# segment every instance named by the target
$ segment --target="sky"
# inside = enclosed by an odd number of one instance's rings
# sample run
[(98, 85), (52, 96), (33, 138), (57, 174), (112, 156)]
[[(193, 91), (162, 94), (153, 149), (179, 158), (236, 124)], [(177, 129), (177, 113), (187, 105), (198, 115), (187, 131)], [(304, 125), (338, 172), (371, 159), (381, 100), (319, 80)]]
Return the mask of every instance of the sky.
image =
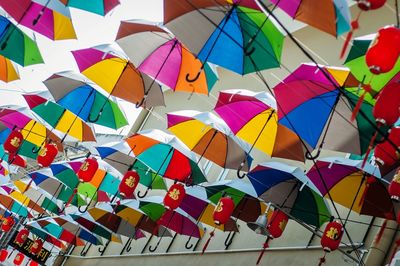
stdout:
[[(120, 20), (130, 20), (134, 19), (155, 21), (157, 22), (162, 21), (162, 0), (150, 0), (142, 1), (120, 0), (121, 4), (104, 17), (74, 8), (70, 8), (71, 15), (73, 23), (77, 36), (77, 40), (53, 41), (46, 38), (22, 26), (19, 27), (30, 36), (36, 39), (43, 58), (45, 63), (37, 65), (25, 67), (17, 66), (21, 79), (10, 83), (1, 83), (0, 86), (1, 95), (0, 100), (0, 106), (15, 104), (20, 105), (25, 103), (21, 95), (24, 93), (46, 90), (42, 82), (54, 73), (64, 71), (74, 71), (79, 73), (78, 67), (70, 51), (79, 49), (88, 48), (96, 45), (113, 43), (118, 29)], [(131, 125), (140, 111), (134, 105), (121, 101), (119, 103), (124, 110)], [(111, 133), (110, 130), (100, 126), (96, 126), (96, 132), (101, 133)], [(131, 127), (127, 126), (121, 133), (123, 134), (128, 132)]]

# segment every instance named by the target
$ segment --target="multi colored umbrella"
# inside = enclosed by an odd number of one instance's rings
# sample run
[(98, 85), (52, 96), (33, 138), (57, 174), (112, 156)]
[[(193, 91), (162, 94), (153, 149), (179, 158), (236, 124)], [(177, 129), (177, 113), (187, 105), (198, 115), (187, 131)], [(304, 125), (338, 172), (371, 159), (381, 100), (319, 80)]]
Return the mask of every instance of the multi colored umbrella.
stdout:
[(18, 72), (16, 68), (12, 63), (11, 60), (10, 60), (3, 56), (0, 56), (0, 80), (1, 80), (7, 83), (10, 82), (17, 80), (20, 78)]
[(293, 1), (287, 0), (272, 0), (270, 1), (291, 17), (336, 37), (350, 31), (351, 27), (350, 23), (351, 21), (351, 16), (349, 7), (347, 1), (343, 0), (323, 1), (314, 2), (303, 0), (297, 0)]
[[(203, 62), (210, 62), (228, 69), (242, 75), (266, 69), (279, 67), (284, 38), (282, 32), (277, 28), (274, 20), (255, 8), (255, 3), (251, 1), (236, 1), (233, 5), (228, 1), (207, 1), (197, 0), (188, 2), (184, 2), (176, 0), (164, 0), (164, 25)], [(196, 77), (189, 77), (190, 80)], [(191, 29), (189, 33), (187, 27)]]
[(140, 106), (150, 107), (164, 105), (164, 101), (163, 94), (159, 85), (155, 83), (150, 77), (140, 73), (132, 63), (126, 59), (117, 56), (112, 52), (108, 46), (98, 46), (96, 47), (73, 51), (72, 52), (81, 73), (104, 89), (108, 94)]
[(66, 246), (63, 243), (63, 242), (49, 234), (45, 230), (34, 227), (27, 226), (27, 228), (31, 234), (37, 237), (38, 237), (60, 249), (65, 249)]
[(70, 16), (68, 9), (56, 1), (48, 2), (43, 6), (40, 1), (24, 0), (16, 2), (16, 1), (1, 0), (0, 2), (0, 6), (20, 24), (29, 28), (43, 35), (52, 40), (76, 39), (76, 35)]
[[(16, 26), (10, 22), (7, 18), (0, 16), (0, 54), (9, 59), (17, 63), (22, 66), (26, 66), (43, 63), (43, 60), (38, 47), (36, 43)], [(10, 2), (5, 0), (1, 2)]]
[(26, 206), (25, 206), (14, 199), (7, 195), (7, 193), (4, 193), (4, 188), (0, 188), (0, 204), (3, 208), (11, 213), (24, 217), (33, 217), (33, 216), (29, 211)]
[(31, 110), (49, 124), (52, 128), (64, 133), (64, 135), (60, 142), (63, 142), (66, 137), (70, 136), (80, 141), (96, 141), (94, 133), (89, 125), (88, 125), (81, 119), (75, 114), (58, 104), (48, 100), (37, 94), (25, 94), (24, 97)]
[(332, 200), (360, 214), (386, 218), (389, 219), (395, 219), (394, 207), (389, 195), (386, 187), (380, 180), (380, 173), (378, 168), (369, 164), (365, 164), (364, 168), (362, 168), (362, 161), (336, 157), (331, 157), (318, 160), (314, 166), (307, 172), (307, 176), (323, 196)]
[(247, 174), (247, 176), (257, 192), (258, 196), (266, 202), (271, 202), (281, 209), (307, 224), (312, 225), (318, 228), (328, 221), (331, 216), (328, 206), (316, 188), (307, 177), (302, 169), (278, 162), (266, 162), (258, 165)]
[(248, 155), (250, 147), (242, 141), (236, 137), (223, 120), (211, 113), (207, 112), (202, 113), (197, 111), (188, 110), (173, 112), (167, 114), (168, 128), (174, 134), (189, 147), (192, 151), (224, 168), (233, 169), (239, 169), (243, 163), (242, 170), (248, 171), (252, 161), (252, 157)]
[(82, 81), (75, 79), (68, 73), (59, 73), (51, 76), (43, 82), (58, 104), (80, 117), (83, 121), (90, 122), (114, 129), (118, 129), (128, 124), (128, 123), (123, 113), (118, 104), (105, 96), (86, 83)]
[[(278, 123), (278, 117), (276, 109), (276, 101), (271, 95), (265, 92), (254, 92), (246, 90), (228, 90), (224, 91), (220, 91), (217, 102), (214, 108), (215, 112), (222, 118), (237, 137), (243, 140), (272, 157), (277, 157), (300, 161), (304, 161), (304, 155), (302, 143), (297, 135), (285, 126)], [(246, 109), (246, 112), (241, 111)]]
[(98, 0), (87, 2), (88, 1), (74, 0), (60, 0), (63, 4), (69, 7), (77, 8), (83, 10), (103, 16), (104, 16), (111, 11), (115, 7), (120, 4), (119, 0)]
[(25, 207), (30, 209), (31, 213), (34, 211), (39, 214), (45, 214), (46, 212), (39, 204), (22, 193), (15, 187), (10, 185), (2, 185), (4, 186), (0, 186), (0, 201), (3, 205), (4, 206), (8, 205), (6, 202), (10, 203), (10, 199), (14, 200)]

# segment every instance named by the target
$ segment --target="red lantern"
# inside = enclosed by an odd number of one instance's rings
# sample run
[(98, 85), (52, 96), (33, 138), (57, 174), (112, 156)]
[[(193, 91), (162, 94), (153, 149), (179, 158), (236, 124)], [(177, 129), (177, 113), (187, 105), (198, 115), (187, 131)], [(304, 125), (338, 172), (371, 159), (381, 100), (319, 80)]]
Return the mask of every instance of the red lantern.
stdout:
[(0, 254), (0, 262), (3, 262), (7, 259), (8, 255), (8, 251), (5, 249), (1, 249)]
[(321, 238), (321, 244), (325, 252), (328, 252), (336, 250), (339, 246), (343, 233), (343, 226), (339, 223), (335, 221), (330, 221), (327, 225), (323, 234)]
[(125, 198), (132, 198), (135, 190), (139, 182), (140, 178), (140, 177), (136, 171), (130, 170), (128, 171), (127, 171), (121, 181), (121, 182), (119, 186), (119, 194)]
[(279, 210), (274, 210), (274, 211), (268, 220), (267, 229), (271, 238), (277, 238), (281, 236), (285, 228), (288, 221), (288, 216), (283, 212)]
[(77, 174), (78, 177), (80, 182), (90, 182), (98, 169), (99, 166), (97, 160), (94, 158), (87, 158), (83, 163), (80, 168)]
[(15, 223), (14, 219), (10, 216), (9, 216), (5, 218), (3, 218), (2, 226), (1, 224), (1, 230), (5, 232), (9, 232), (14, 225)]
[(222, 197), (219, 201), (216, 207), (215, 207), (213, 215), (214, 223), (218, 225), (225, 224), (230, 218), (232, 214), (235, 207), (234, 203), (231, 197), (227, 196), (228, 197)]
[(24, 244), (28, 237), (29, 233), (29, 231), (28, 230), (24, 228), (25, 229), (20, 230), (17, 235), (14, 242), (18, 245), (21, 246)]
[[(390, 132), (388, 138), (390, 141), (385, 141), (375, 146), (375, 149), (374, 154), (376, 162), (380, 164), (381, 166), (385, 165), (392, 165), (398, 161), (400, 157), (397, 151), (400, 147), (400, 129), (399, 127), (395, 127), (390, 130)], [(393, 147), (392, 142), (397, 148)]]
[(23, 261), (25, 257), (22, 253), (18, 253), (15, 257), (13, 263), (16, 265), (21, 265), (21, 264)]
[(375, 38), (368, 50), (365, 56), (366, 63), (373, 74), (379, 74), (388, 72), (392, 70), (398, 59), (400, 54), (400, 29), (393, 26), (387, 26), (380, 29), (377, 34)]
[(9, 135), (6, 140), (3, 144), (5, 152), (8, 153), (16, 153), (21, 145), (23, 140), (23, 136), (21, 132), (18, 130), (13, 130)]
[(36, 239), (33, 243), (31, 247), (30, 252), (31, 254), (36, 255), (40, 252), (43, 246), (43, 244), (42, 240), (38, 239)]
[(44, 167), (48, 167), (54, 160), (58, 153), (58, 151), (57, 147), (54, 143), (51, 143), (47, 144), (39, 150), (37, 160), (39, 166)]
[(173, 210), (179, 207), (184, 198), (186, 194), (186, 193), (185, 189), (183, 185), (179, 183), (176, 183), (171, 186), (168, 191), (163, 200), (164, 204), (167, 209)]
[(33, 260), (31, 260), (31, 263), (30, 261), (29, 266), (39, 266), (39, 263)]
[(388, 191), (392, 199), (398, 201), (400, 200), (400, 168), (398, 168), (388, 188)]
[(400, 83), (395, 82), (389, 84), (385, 86), (381, 92), (380, 92), (375, 105), (373, 108), (373, 114), (378, 124), (391, 126), (397, 121), (400, 116)]
[(386, 2), (386, 0), (357, 0), (357, 4), (359, 8), (365, 11), (377, 9), (383, 6)]

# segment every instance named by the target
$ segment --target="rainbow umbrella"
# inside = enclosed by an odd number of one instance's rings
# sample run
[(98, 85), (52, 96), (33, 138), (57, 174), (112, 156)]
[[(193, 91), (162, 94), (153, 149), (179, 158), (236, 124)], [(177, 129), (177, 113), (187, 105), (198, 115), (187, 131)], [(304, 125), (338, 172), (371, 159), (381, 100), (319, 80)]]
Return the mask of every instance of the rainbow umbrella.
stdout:
[(51, 76), (43, 82), (58, 104), (80, 117), (84, 121), (93, 123), (114, 129), (118, 129), (128, 124), (128, 123), (123, 113), (118, 104), (105, 96), (86, 83), (76, 79), (69, 73), (59, 73)]
[(64, 133), (64, 135), (60, 142), (63, 142), (66, 137), (70, 136), (79, 141), (95, 141), (96, 139), (91, 127), (87, 124), (75, 114), (58, 104), (48, 100), (37, 94), (26, 94), (22, 96), (24, 96), (25, 100), (33, 112), (49, 124), (52, 128)]
[(58, 0), (61, 2), (65, 5), (69, 7), (71, 7), (83, 10), (103, 16), (104, 16), (108, 13), (118, 5), (120, 4), (120, 0), (96, 0), (88, 2), (89, 1), (73, 0)]
[[(122, 21), (116, 38), (117, 42), (138, 67), (139, 70), (146, 74), (175, 91), (180, 91), (204, 94), (208, 95), (217, 80), (217, 76), (213, 71), (208, 64), (202, 65), (201, 61), (194, 56), (183, 44), (165, 31), (155, 25), (138, 23), (133, 21)], [(188, 76), (197, 76), (195, 79), (189, 81)]]
[[(234, 134), (239, 138), (243, 140), (272, 157), (277, 157), (300, 161), (304, 161), (304, 155), (302, 143), (297, 135), (285, 126), (278, 123), (278, 117), (276, 109), (276, 101), (271, 95), (265, 92), (254, 92), (246, 90), (227, 90), (225, 91), (220, 91), (214, 110), (226, 123)], [(246, 112), (241, 111), (246, 109)]]
[(1, 80), (7, 83), (10, 82), (17, 80), (20, 78), (17, 70), (10, 60), (3, 56), (0, 56), (0, 80)]
[(248, 155), (250, 147), (242, 141), (236, 137), (223, 120), (211, 113), (207, 112), (202, 113), (197, 111), (188, 110), (173, 112), (167, 114), (168, 129), (178, 137), (192, 151), (224, 168), (233, 169), (239, 169), (243, 163), (242, 170), (248, 171), (252, 161), (252, 157)]
[(272, 0), (270, 1), (291, 17), (336, 37), (350, 31), (351, 27), (350, 23), (351, 19), (350, 9), (346, 0), (324, 0), (316, 2), (303, 0)]
[(327, 198), (360, 214), (392, 219), (396, 218), (394, 207), (389, 195), (385, 184), (380, 179), (380, 172), (378, 168), (367, 163), (362, 169), (363, 162), (359, 160), (354, 160), (337, 157), (330, 157), (318, 160), (314, 166), (307, 172), (307, 176), (322, 195)]
[[(24, 33), (16, 26), (10, 22), (7, 18), (0, 16), (0, 54), (22, 66), (26, 66), (43, 63), (43, 60), (38, 47), (35, 41), (34, 41)], [(2, 2), (14, 3), (9, 1), (5, 0)]]
[[(284, 40), (284, 36), (272, 18), (267, 16), (257, 8), (254, 2), (250, 1), (233, 1), (234, 5), (229, 1), (207, 1), (197, 0), (188, 2), (184, 2), (177, 0), (164, 0), (164, 24), (179, 40), (203, 62), (209, 62), (225, 68), (242, 75), (280, 66), (280, 61)], [(188, 79), (195, 79), (197, 76), (189, 76)], [(190, 32), (186, 29), (190, 27)], [(194, 31), (196, 34), (189, 33)]]
[(128, 60), (115, 55), (115, 52), (111, 51), (109, 46), (99, 46), (91, 48), (71, 51), (77, 63), (80, 72), (95, 83), (105, 90), (108, 94), (127, 101), (140, 106), (144, 104), (145, 107), (148, 107), (164, 105), (164, 98), (160, 86), (154, 82), (151, 78), (146, 75), (140, 73), (138, 69)]
[(4, 10), (20, 24), (29, 28), (34, 31), (35, 31), (52, 40), (76, 39), (76, 35), (70, 16), (69, 11), (61, 4), (55, 1), (47, 1), (44, 5), (40, 3), (45, 1), (20, 0), (18, 1), (13, 1), (1, 0), (0, 5)]

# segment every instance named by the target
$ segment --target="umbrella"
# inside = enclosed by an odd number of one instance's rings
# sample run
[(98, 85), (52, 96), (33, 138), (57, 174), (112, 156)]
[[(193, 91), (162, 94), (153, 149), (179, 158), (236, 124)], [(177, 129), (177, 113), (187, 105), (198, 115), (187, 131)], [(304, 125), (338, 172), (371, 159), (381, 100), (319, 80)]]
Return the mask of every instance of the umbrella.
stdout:
[(32, 111), (48, 123), (52, 128), (64, 133), (64, 135), (61, 141), (62, 143), (68, 135), (80, 141), (95, 141), (94, 133), (89, 125), (88, 125), (81, 119), (75, 114), (58, 104), (48, 100), (37, 94), (23, 94), (25, 99)]
[(345, 33), (351, 29), (351, 16), (349, 7), (347, 1), (343, 0), (323, 1), (314, 2), (303, 0), (289, 1), (291, 0), (272, 0), (270, 1), (291, 17), (336, 37)]
[(150, 107), (164, 105), (164, 99), (163, 94), (159, 85), (155, 84), (153, 80), (149, 77), (140, 73), (132, 63), (126, 59), (116, 56), (109, 46), (98, 46), (96, 47), (78, 50), (72, 52), (81, 73), (104, 89), (108, 94), (127, 101), (140, 106), (145, 103), (144, 107)]
[[(16, 26), (11, 23), (7, 18), (0, 16), (0, 54), (22, 66), (26, 66), (43, 63), (43, 60), (38, 47), (35, 41), (34, 41), (24, 33)], [(2, 2), (10, 2), (6, 0)]]
[(87, 2), (88, 1), (74, 0), (60, 0), (63, 4), (69, 7), (77, 8), (83, 10), (103, 16), (104, 16), (120, 3), (119, 0), (98, 0)]
[(119, 129), (119, 128), (127, 125), (128, 123), (122, 111), (119, 107), (117, 103), (106, 97), (88, 84), (71, 77), (70, 73), (59, 73), (53, 75), (43, 82), (58, 104), (80, 117), (84, 121), (93, 123), (115, 129)]
[[(199, 93), (208, 95), (211, 89), (217, 80), (217, 77), (208, 64), (202, 65), (201, 61), (194, 56), (184, 45), (157, 25), (138, 23), (134, 21), (122, 21), (116, 38), (117, 42), (138, 67), (139, 70), (147, 74), (175, 91), (182, 91), (194, 93)], [(192, 80), (187, 77), (198, 76)]]
[(324, 197), (328, 197), (332, 200), (360, 214), (386, 218), (389, 219), (395, 219), (394, 207), (389, 195), (386, 187), (380, 179), (380, 174), (379, 169), (367, 163), (362, 169), (362, 161), (336, 157), (330, 157), (318, 160), (314, 166), (306, 174), (314, 185)]
[(33, 216), (24, 205), (21, 204), (17, 201), (4, 193), (5, 192), (1, 191), (5, 189), (1, 188), (0, 188), (0, 205), (8, 211), (14, 214), (24, 217), (33, 217)]
[(183, 111), (173, 112), (167, 114), (168, 125), (168, 129), (173, 133), (193, 151), (203, 157), (211, 161), (224, 168), (233, 169), (238, 169), (242, 163), (244, 164), (242, 168), (245, 172), (249, 170), (252, 158), (248, 153), (250, 147), (236, 137), (223, 120), (211, 113), (207, 112), (202, 113), (197, 111), (187, 110)]
[(14, 1), (0, 0), (0, 6), (20, 24), (29, 28), (52, 40), (76, 39), (76, 35), (70, 16), (69, 11), (62, 5), (56, 1), (49, 1), (44, 5), (40, 4), (40, 1), (25, 0), (19, 1)]
[(4, 206), (6, 205), (6, 201), (10, 202), (10, 199), (14, 200), (32, 211), (34, 211), (40, 214), (45, 214), (46, 212), (41, 206), (36, 203), (38, 202), (36, 202), (17, 190), (17, 188), (13, 186), (14, 187), (4, 185), (0, 187), (0, 200)]
[[(197, 0), (188, 2), (184, 2), (177, 0), (164, 0), (164, 25), (203, 62), (210, 62), (228, 69), (241, 75), (271, 68), (279, 67), (284, 38), (283, 34), (277, 27), (274, 20), (255, 8), (255, 3), (251, 1), (236, 1), (233, 5), (226, 1), (209, 1)], [(189, 77), (190, 80), (196, 77)], [(191, 29), (189, 32), (187, 28)]]
[(61, 249), (65, 249), (65, 245), (58, 239), (49, 234), (44, 230), (40, 228), (32, 227), (27, 226), (31, 234), (35, 235), (40, 238), (47, 242), (48, 242)]
[[(302, 64), (293, 72), (274, 88), (275, 97), (278, 103), (278, 115), (279, 123), (289, 128), (297, 134), (313, 148), (319, 146), (337, 151), (350, 152), (356, 154), (363, 154), (368, 149), (369, 141), (375, 130), (375, 125), (372, 113), (374, 103), (373, 100), (364, 98), (362, 102), (361, 109), (363, 115), (357, 113), (356, 120), (352, 123), (351, 118), (356, 105), (360, 98), (358, 91), (358, 82), (347, 68), (340, 68), (325, 66), (318, 66), (314, 64)], [(338, 136), (340, 131), (340, 139)]]
[(365, 55), (371, 43), (375, 39), (375, 34), (358, 37), (353, 39), (352, 45), (344, 63), (344, 65), (351, 69), (352, 73), (359, 81), (370, 85), (372, 89), (372, 94), (374, 95), (380, 91), (385, 85), (393, 79), (399, 80), (398, 74), (400, 71), (400, 60), (398, 60), (396, 64), (391, 71), (377, 75), (373, 75), (370, 71), (366, 63), (365, 59)]
[(0, 80), (1, 80), (7, 83), (10, 82), (17, 80), (20, 78), (17, 70), (10, 60), (3, 56), (0, 56)]
[[(278, 123), (278, 119), (276, 111), (276, 101), (271, 95), (265, 92), (254, 92), (246, 90), (229, 90), (220, 92), (218, 98), (214, 111), (222, 118), (237, 137), (243, 140), (272, 157), (277, 157), (300, 161), (304, 161), (304, 156), (303, 147), (298, 136), (285, 126)], [(246, 109), (246, 112), (241, 111)]]
[(276, 205), (281, 209), (307, 224), (312, 225), (318, 228), (328, 221), (331, 216), (328, 207), (316, 188), (307, 177), (302, 169), (278, 162), (266, 162), (258, 165), (247, 174), (247, 176), (257, 192), (258, 196), (267, 202), (270, 202)]

